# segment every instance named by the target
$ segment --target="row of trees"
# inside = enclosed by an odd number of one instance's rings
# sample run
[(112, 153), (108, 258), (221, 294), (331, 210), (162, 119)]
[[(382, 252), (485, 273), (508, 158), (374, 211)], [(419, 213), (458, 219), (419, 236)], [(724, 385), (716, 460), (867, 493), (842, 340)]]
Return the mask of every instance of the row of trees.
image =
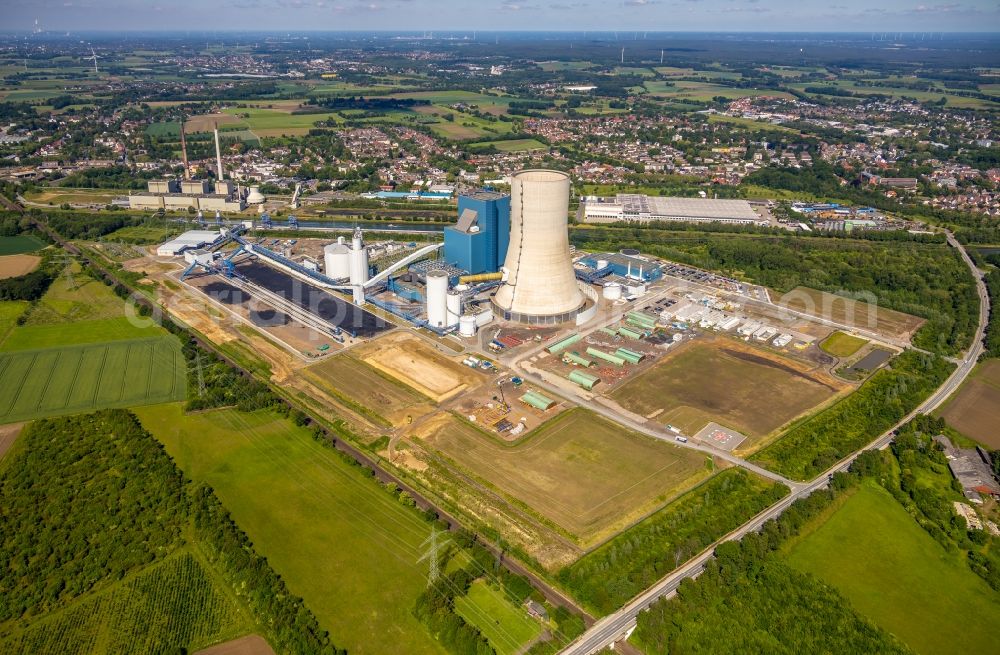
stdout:
[[(895, 638), (858, 615), (844, 597), (812, 576), (795, 571), (776, 554), (780, 547), (828, 508), (838, 496), (859, 483), (862, 474), (853, 469), (851, 474), (836, 474), (830, 489), (819, 490), (793, 503), (778, 519), (767, 522), (760, 533), (750, 533), (737, 542), (727, 542), (718, 546), (704, 573), (695, 579), (683, 581), (674, 598), (660, 600), (639, 616), (633, 639), (648, 655), (665, 655), (669, 653), (740, 653), (755, 652), (791, 655), (802, 653), (840, 653), (901, 654), (911, 652)], [(862, 462), (882, 457), (876, 450), (862, 457)]]
[(902, 419), (947, 379), (954, 366), (942, 358), (910, 350), (898, 355), (889, 367), (877, 372), (856, 391), (828, 409), (794, 427), (777, 441), (750, 457), (753, 461), (793, 479), (807, 479), (820, 473), (872, 440)]
[(789, 493), (785, 486), (768, 482), (742, 469), (734, 468), (721, 473), (559, 572), (558, 579), (579, 601), (603, 614), (611, 612), (720, 537)]

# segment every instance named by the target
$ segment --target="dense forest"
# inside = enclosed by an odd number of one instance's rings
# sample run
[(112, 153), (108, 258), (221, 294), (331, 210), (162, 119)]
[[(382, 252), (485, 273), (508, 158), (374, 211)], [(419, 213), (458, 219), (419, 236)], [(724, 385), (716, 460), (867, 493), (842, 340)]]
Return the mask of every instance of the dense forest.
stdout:
[(822, 472), (844, 457), (867, 444), (904, 417), (946, 380), (954, 366), (942, 358), (910, 350), (903, 352), (893, 360), (890, 366), (877, 372), (856, 391), (829, 408), (795, 426), (776, 442), (755, 454), (749, 459), (793, 479), (808, 479)]
[[(209, 487), (192, 487), (161, 446), (127, 410), (106, 410), (84, 415), (39, 420), (25, 428), (12, 459), (0, 475), (0, 620), (32, 618), (66, 605), (90, 591), (100, 589), (183, 548), (192, 534), (233, 588), (237, 588), (270, 643), (281, 653), (334, 655), (340, 653), (300, 599), (289, 593), (282, 580), (256, 552), (248, 538), (235, 524)], [(183, 653), (187, 643), (158, 644), (156, 652)]]
[(913, 338), (915, 346), (946, 355), (956, 354), (969, 345), (978, 321), (978, 298), (973, 277), (958, 254), (947, 246), (905, 241), (880, 242), (849, 239), (827, 239), (791, 236), (756, 236), (665, 230), (604, 228), (573, 231), (572, 242), (579, 247), (596, 250), (635, 247), (654, 255), (712, 270), (718, 270), (785, 293), (800, 285), (832, 293), (872, 292), (881, 306), (926, 318), (927, 322)]
[(775, 554), (781, 545), (827, 508), (839, 494), (860, 482), (860, 476), (856, 471), (849, 474), (837, 474), (831, 489), (824, 489), (798, 500), (777, 519), (767, 522), (760, 533), (750, 533), (737, 542), (727, 542), (718, 546), (704, 573), (697, 578), (682, 583), (675, 597), (660, 600), (639, 616), (638, 625), (632, 639), (648, 655), (730, 653), (765, 653), (777, 655), (796, 655), (803, 653), (858, 654), (903, 654), (912, 652), (891, 635), (858, 615), (844, 597), (812, 576), (795, 571)]

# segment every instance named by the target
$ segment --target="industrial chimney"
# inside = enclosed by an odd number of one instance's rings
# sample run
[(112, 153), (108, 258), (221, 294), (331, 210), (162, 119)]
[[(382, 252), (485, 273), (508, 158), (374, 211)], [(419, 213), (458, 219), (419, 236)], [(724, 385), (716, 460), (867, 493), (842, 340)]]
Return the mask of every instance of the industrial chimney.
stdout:
[(180, 142), (182, 150), (182, 156), (184, 169), (183, 173), (183, 177), (186, 181), (190, 179), (190, 172), (187, 154), (186, 145), (184, 126), (185, 121), (182, 115), (180, 123)]
[(214, 124), (214, 137), (217, 160), (217, 180), (221, 182), (224, 178), (224, 175), (221, 154), (219, 135), (217, 124)]
[(550, 170), (524, 170), (512, 175), (511, 193), (510, 243), (503, 268), (504, 280), (493, 300), (505, 319), (525, 323), (555, 323), (573, 321), (584, 302), (584, 297), (577, 284), (569, 250), (567, 221), (570, 186), (569, 176), (562, 172)]

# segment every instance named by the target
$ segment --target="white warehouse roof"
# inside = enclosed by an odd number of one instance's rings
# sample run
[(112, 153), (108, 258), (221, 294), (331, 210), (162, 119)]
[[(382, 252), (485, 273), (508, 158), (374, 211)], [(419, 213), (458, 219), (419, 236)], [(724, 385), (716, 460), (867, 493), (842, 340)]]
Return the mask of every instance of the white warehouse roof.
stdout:
[(185, 250), (201, 248), (214, 242), (221, 234), (219, 231), (209, 230), (190, 230), (158, 246), (157, 251), (157, 255), (162, 256), (174, 256), (182, 254)]
[(609, 222), (625, 220), (647, 220), (712, 221), (739, 223), (763, 223), (767, 221), (757, 214), (746, 200), (651, 196), (636, 194), (619, 194), (614, 198), (600, 198), (588, 199), (585, 205), (585, 217), (590, 222)]

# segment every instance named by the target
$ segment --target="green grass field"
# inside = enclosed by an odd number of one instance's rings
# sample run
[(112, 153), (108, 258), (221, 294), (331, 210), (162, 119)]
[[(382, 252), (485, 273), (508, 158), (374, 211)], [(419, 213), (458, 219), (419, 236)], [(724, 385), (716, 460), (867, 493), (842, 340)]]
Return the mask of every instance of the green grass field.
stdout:
[(186, 393), (186, 369), (179, 342), (174, 337), (157, 337), (149, 339), (128, 340), (105, 343), (19, 351), (0, 354), (0, 377), (5, 381), (0, 387), (0, 424), (41, 417), (81, 412), (94, 409), (168, 402), (183, 399)]
[(25, 325), (42, 325), (112, 318), (122, 318), (126, 316), (125, 302), (111, 291), (109, 287), (82, 273), (79, 264), (74, 262), (52, 283), (42, 298), (31, 311)]
[(784, 132), (798, 134), (798, 131), (791, 128), (775, 124), (741, 117), (718, 114), (713, 114), (709, 116), (709, 123), (726, 123), (751, 130), (758, 131), (764, 130)]
[(0, 343), (1, 345), (16, 325), (17, 320), (29, 306), (28, 301), (0, 301)]
[[(293, 114), (289, 112), (252, 107), (227, 109), (225, 113), (239, 117), (239, 122), (227, 124), (226, 128), (232, 130), (250, 130), (258, 137), (266, 136), (297, 135), (304, 134), (314, 127), (316, 122), (330, 120), (340, 122), (340, 116), (335, 112), (331, 112), (311, 114)], [(246, 114), (250, 115), (246, 118), (241, 117)]]
[(246, 612), (202, 563), (187, 552), (158, 563), (103, 591), (83, 597), (80, 601), (33, 622), (24, 630), (13, 630), (0, 646), (4, 653), (26, 655), (100, 655), (113, 653), (130, 654), (185, 652), (237, 637), (252, 630), (252, 622)]
[(538, 621), (529, 616), (523, 607), (515, 606), (509, 598), (498, 588), (481, 579), (472, 584), (467, 595), (456, 598), (455, 603), (456, 612), (468, 622), (478, 628), (487, 639), (498, 655), (515, 655), (522, 652), (525, 646), (540, 636), (543, 628)]
[(514, 444), (503, 442), (454, 417), (424, 442), (496, 489), (511, 496), (585, 543), (595, 541), (647, 513), (708, 475), (703, 455), (634, 433), (584, 409), (572, 409), (554, 418)]
[(32, 252), (43, 248), (45, 245), (41, 240), (34, 236), (28, 235), (20, 235), (8, 237), (0, 237), (0, 256), (20, 254)]
[(101, 241), (112, 242), (119, 242), (133, 244), (148, 244), (159, 243), (181, 233), (183, 230), (173, 225), (156, 225), (146, 224), (140, 225), (123, 227), (104, 236)]
[(504, 140), (480, 142), (469, 144), (469, 149), (484, 148), (491, 146), (495, 147), (499, 152), (516, 152), (545, 149), (549, 148), (545, 144), (534, 139), (514, 139), (510, 140)]
[(313, 440), (308, 430), (268, 412), (248, 414), (229, 409), (185, 415), (180, 404), (138, 408), (135, 412), (190, 478), (209, 483), (258, 551), (285, 580), (291, 592), (302, 597), (337, 644), (355, 655), (390, 652), (440, 655), (443, 651), (411, 613), (415, 599), (426, 586), (426, 564), (417, 561), (424, 553), (421, 545), (430, 534), (430, 525), (374, 484), (359, 468), (346, 464), (338, 455)]
[(87, 344), (125, 340), (162, 337), (168, 333), (154, 324), (143, 326), (135, 324), (124, 317), (111, 318), (52, 324), (33, 324), (15, 327), (0, 344), (0, 351), (6, 352)]
[(948, 553), (881, 487), (869, 484), (862, 487), (813, 532), (793, 542), (787, 554), (787, 561), (795, 568), (815, 575), (843, 593), (858, 611), (898, 637), (921, 655), (941, 655), (995, 652), (997, 645), (996, 626), (1000, 625), (1000, 596), (955, 556)]
[(848, 357), (852, 355), (869, 342), (868, 340), (839, 331), (833, 333), (820, 343), (820, 347), (828, 353), (837, 357)]

